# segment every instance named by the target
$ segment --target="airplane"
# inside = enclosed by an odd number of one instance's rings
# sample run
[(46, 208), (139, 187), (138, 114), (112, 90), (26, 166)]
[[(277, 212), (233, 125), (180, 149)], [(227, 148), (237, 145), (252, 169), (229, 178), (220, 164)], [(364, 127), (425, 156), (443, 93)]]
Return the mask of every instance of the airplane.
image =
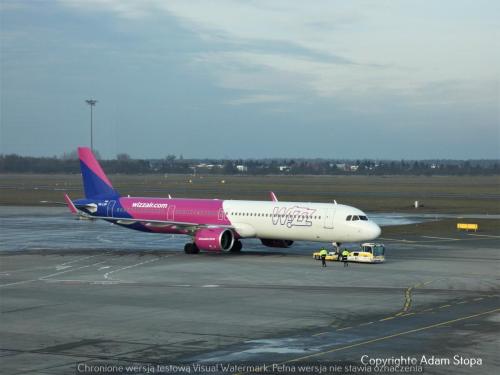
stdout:
[(192, 240), (183, 247), (186, 254), (195, 254), (202, 251), (225, 252), (239, 252), (242, 248), (242, 238), (258, 238), (264, 246), (279, 248), (288, 248), (296, 241), (330, 242), (338, 248), (343, 242), (358, 242), (374, 240), (382, 231), (376, 223), (369, 219), (363, 211), (350, 206), (334, 203), (279, 202), (274, 192), (270, 192), (270, 201), (203, 199), (161, 198), (121, 196), (114, 188), (90, 149), (86, 147), (79, 147), (78, 152), (83, 182), (85, 198), (72, 201), (65, 193), (65, 201), (71, 212), (86, 218), (101, 219), (126, 228), (153, 233), (179, 234), (191, 236)]

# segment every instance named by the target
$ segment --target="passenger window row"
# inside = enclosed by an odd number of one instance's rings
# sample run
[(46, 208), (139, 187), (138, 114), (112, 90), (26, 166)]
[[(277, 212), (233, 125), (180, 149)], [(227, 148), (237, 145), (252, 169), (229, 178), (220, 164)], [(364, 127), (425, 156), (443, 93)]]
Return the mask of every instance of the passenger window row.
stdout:
[(287, 217), (292, 216), (290, 217), (296, 218), (301, 217), (305, 219), (321, 219), (321, 216), (317, 216), (299, 215), (276, 214), (262, 213), (250, 213), (234, 212), (230, 213), (226, 212), (226, 217), (227, 215), (240, 216), (247, 216), (268, 217)]

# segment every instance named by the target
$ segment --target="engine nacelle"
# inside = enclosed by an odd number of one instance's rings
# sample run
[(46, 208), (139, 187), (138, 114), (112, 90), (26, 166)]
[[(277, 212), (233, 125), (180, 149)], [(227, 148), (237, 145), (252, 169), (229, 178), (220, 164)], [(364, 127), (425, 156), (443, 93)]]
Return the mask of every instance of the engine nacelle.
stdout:
[(285, 240), (265, 239), (261, 239), (261, 241), (264, 246), (271, 247), (282, 248), (286, 248), (290, 247), (293, 243), (293, 241), (289, 240)]
[(195, 234), (194, 238), (194, 242), (200, 250), (215, 251), (228, 251), (232, 248), (234, 241), (234, 236), (233, 232), (229, 229), (221, 228), (203, 228), (198, 230)]

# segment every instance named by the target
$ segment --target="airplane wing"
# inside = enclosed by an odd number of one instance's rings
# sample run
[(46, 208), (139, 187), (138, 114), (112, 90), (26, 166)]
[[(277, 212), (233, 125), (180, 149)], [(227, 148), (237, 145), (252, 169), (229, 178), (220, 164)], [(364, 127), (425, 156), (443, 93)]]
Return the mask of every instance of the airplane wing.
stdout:
[(183, 230), (187, 233), (192, 233), (196, 232), (199, 228), (219, 228), (236, 229), (231, 225), (225, 225), (205, 224), (186, 222), (155, 220), (135, 218), (115, 218), (111, 217), (101, 216), (88, 215), (88, 217), (95, 219), (102, 219), (117, 224), (126, 226), (130, 226), (136, 224), (141, 224), (149, 228), (170, 228), (176, 230)]

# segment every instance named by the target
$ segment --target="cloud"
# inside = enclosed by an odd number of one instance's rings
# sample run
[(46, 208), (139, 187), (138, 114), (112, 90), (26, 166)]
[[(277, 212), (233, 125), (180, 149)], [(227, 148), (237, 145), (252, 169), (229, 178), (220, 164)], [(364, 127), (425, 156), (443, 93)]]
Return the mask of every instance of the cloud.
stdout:
[(248, 90), (254, 98), (276, 97), (289, 98), (316, 96), (320, 98), (357, 99), (364, 96), (397, 95), (407, 98), (414, 96), (422, 103), (422, 93), (430, 83), (439, 81), (484, 80), (498, 77), (488, 60), (498, 61), (498, 54), (483, 37), (499, 27), (493, 23), (483, 22), (484, 14), (474, 14), (464, 3), (451, 9), (444, 4), (431, 4), (427, 9), (416, 2), (372, 2), (318, 1), (313, 4), (281, 0), (244, 2), (225, 0), (214, 1), (155, 0), (140, 2), (132, 0), (81, 1), (61, 0), (64, 4), (88, 11), (108, 11), (123, 19), (143, 20), (162, 14), (175, 18), (180, 25), (196, 35), (205, 45), (205, 49), (193, 54), (192, 61), (221, 87), (247, 93), (233, 101), (254, 103), (248, 100)]
[(283, 95), (261, 94), (252, 94), (254, 95), (249, 95), (241, 97), (237, 99), (229, 100), (225, 103), (232, 105), (252, 104), (273, 103), (278, 103), (287, 102), (293, 99), (289, 96)]
[(101, 11), (109, 12), (118, 17), (131, 20), (143, 19), (153, 14), (157, 9), (157, 2), (153, 1), (118, 0), (57, 0), (64, 6), (75, 9), (79, 11), (94, 12), (103, 12)]

